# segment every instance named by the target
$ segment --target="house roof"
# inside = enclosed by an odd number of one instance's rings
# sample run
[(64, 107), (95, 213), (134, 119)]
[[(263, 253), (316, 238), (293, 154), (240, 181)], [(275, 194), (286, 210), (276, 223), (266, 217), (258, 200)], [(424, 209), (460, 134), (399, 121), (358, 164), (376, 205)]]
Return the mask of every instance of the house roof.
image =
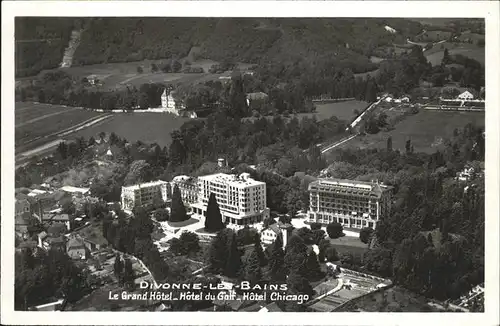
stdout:
[(60, 223), (56, 223), (52, 225), (47, 229), (47, 233), (52, 236), (58, 236), (65, 233), (67, 229), (65, 225)]
[(65, 222), (69, 221), (70, 219), (68, 214), (56, 214), (51, 217), (46, 220), (48, 220), (52, 221)]
[(85, 245), (83, 241), (83, 240), (76, 238), (70, 238), (67, 244), (67, 250), (85, 249)]
[(266, 93), (262, 92), (257, 92), (253, 93), (249, 93), (247, 94), (247, 98), (250, 100), (260, 100), (268, 98), (268, 95)]
[(60, 236), (56, 237), (48, 237), (46, 241), (50, 244), (61, 244), (65, 242), (64, 238), (63, 236)]
[(38, 238), (43, 239), (47, 237), (47, 232), (43, 231), (38, 234)]

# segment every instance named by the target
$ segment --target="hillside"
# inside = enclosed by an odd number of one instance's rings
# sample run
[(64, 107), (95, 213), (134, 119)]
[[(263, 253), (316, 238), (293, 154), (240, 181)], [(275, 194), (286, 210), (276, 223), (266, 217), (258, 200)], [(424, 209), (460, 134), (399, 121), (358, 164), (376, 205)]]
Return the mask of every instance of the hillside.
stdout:
[[(402, 19), (346, 19), (342, 18), (316, 19), (285, 18), (281, 19), (245, 18), (84, 18), (79, 20), (54, 18), (16, 18), (16, 39), (45, 39), (56, 35), (57, 40), (40, 47), (33, 46), (38, 43), (21, 43), (16, 53), (16, 73), (18, 77), (34, 74), (43, 69), (50, 69), (58, 66), (72, 30), (76, 28), (83, 28), (80, 44), (73, 57), (73, 65), (82, 65), (176, 58), (186, 57), (193, 46), (197, 46), (196, 57), (218, 61), (227, 60), (254, 63), (274, 61), (294, 61), (303, 59), (312, 62), (320, 55), (333, 57), (341, 67), (355, 61), (360, 73), (377, 68), (369, 59), (370, 54), (375, 48), (401, 42), (407, 37), (417, 35), (421, 30), (420, 23)], [(393, 34), (383, 28), (387, 25), (398, 31)]]
[(52, 18), (24, 17), (15, 19), (15, 65), (16, 77), (31, 76), (38, 73), (41, 69), (49, 69), (58, 67), (61, 62), (65, 48), (68, 44), (72, 29), (79, 23), (75, 19), (69, 18)]

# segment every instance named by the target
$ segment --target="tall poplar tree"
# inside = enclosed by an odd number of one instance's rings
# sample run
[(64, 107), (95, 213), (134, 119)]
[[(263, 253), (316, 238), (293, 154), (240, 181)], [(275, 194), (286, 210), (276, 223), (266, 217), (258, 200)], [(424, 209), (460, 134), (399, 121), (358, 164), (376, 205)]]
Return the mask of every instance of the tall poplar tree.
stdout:
[(286, 280), (286, 275), (285, 271), (284, 260), (285, 255), (282, 245), (283, 247), (281, 236), (279, 235), (272, 245), (270, 251), (270, 255), (268, 265), (269, 271), (269, 275), (272, 281), (282, 281)]
[(232, 231), (232, 236), (229, 238), (228, 249), (227, 261), (226, 261), (224, 274), (229, 277), (234, 277), (238, 276), (241, 266), (241, 256), (239, 250), (237, 246), (236, 234)]
[(208, 201), (206, 217), (205, 222), (205, 230), (209, 232), (216, 232), (221, 230), (224, 228), (224, 224), (222, 221), (222, 216), (214, 193), (211, 193)]
[(262, 280), (262, 276), (260, 264), (257, 252), (253, 250), (250, 255), (247, 261), (245, 271), (245, 280), (250, 282), (251, 284), (255, 284), (261, 281)]
[(177, 185), (175, 185), (174, 188), (172, 197), (170, 221), (173, 222), (179, 222), (186, 221), (188, 218), (185, 207), (183, 203), (180, 191)]

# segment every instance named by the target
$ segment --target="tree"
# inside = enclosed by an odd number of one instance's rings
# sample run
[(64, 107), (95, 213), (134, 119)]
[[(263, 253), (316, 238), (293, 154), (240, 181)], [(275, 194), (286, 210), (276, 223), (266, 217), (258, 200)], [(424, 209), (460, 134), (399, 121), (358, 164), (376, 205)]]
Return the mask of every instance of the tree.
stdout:
[(388, 151), (392, 151), (393, 147), (392, 142), (392, 136), (389, 136), (387, 139), (387, 145), (386, 147)]
[(339, 256), (337, 250), (332, 246), (330, 246), (326, 248), (325, 253), (326, 260), (329, 262), (335, 262), (339, 260)]
[(164, 63), (161, 67), (162, 72), (165, 73), (170, 73), (171, 71), (171, 65), (167, 63), (165, 65)]
[(310, 244), (314, 243), (313, 238), (313, 233), (309, 228), (305, 227), (304, 227), (297, 230), (296, 231), (296, 235), (302, 238), (305, 244)]
[(246, 263), (245, 272), (245, 280), (249, 281), (251, 284), (255, 284), (259, 283), (262, 279), (262, 276), (260, 264), (257, 252), (253, 250), (250, 255)]
[(323, 276), (325, 275), (321, 271), (320, 267), (316, 253), (312, 250), (311, 250), (307, 258), (306, 266), (309, 280), (316, 280)]
[(133, 289), (135, 277), (132, 266), (132, 263), (130, 259), (126, 259), (125, 262), (123, 273), (123, 282), (127, 288), (131, 289), (132, 287)]
[(284, 266), (284, 260), (285, 254), (282, 247), (283, 245), (282, 241), (281, 236), (278, 236), (274, 242), (271, 247), (268, 265), (268, 268), (271, 280), (276, 282), (283, 281), (287, 278), (286, 277)]
[(178, 186), (176, 185), (175, 184), (172, 196), (170, 222), (180, 222), (188, 220), (189, 218), (186, 212), (186, 209), (182, 200), (180, 191)]
[(152, 174), (152, 170), (150, 164), (143, 160), (137, 160), (133, 161), (125, 178), (124, 183), (125, 185), (129, 185), (141, 183), (146, 182), (151, 180)]
[(302, 193), (298, 190), (291, 190), (293, 191), (288, 191), (285, 195), (285, 203), (287, 211), (290, 215), (291, 218), (295, 217), (298, 211), (302, 209), (304, 205), (302, 201)]
[(154, 211), (154, 215), (153, 215), (156, 220), (160, 222), (163, 221), (168, 221), (169, 217), (169, 213), (168, 212), (165, 208), (161, 208)]
[(371, 228), (367, 227), (363, 228), (362, 228), (360, 232), (359, 237), (362, 243), (368, 244), (371, 238), (373, 231)]
[(233, 231), (228, 244), (229, 253), (228, 251), (227, 261), (225, 265), (224, 274), (229, 277), (234, 277), (238, 276), (241, 266), (241, 256), (237, 244), (236, 235)]
[(140, 66), (138, 66), (137, 69), (136, 68), (138, 74), (142, 74), (143, 72), (143, 68)]
[(298, 273), (302, 275), (306, 275), (307, 246), (305, 245), (304, 240), (300, 237), (296, 235), (292, 235), (286, 247), (284, 260), (285, 264), (285, 269), (290, 273), (293, 271), (298, 271)]
[(222, 221), (222, 216), (214, 193), (211, 193), (209, 199), (207, 206), (207, 209), (205, 223), (205, 230), (208, 232), (217, 232), (225, 227)]
[(314, 231), (314, 230), (318, 230), (321, 229), (322, 225), (321, 223), (316, 222), (312, 222), (310, 225), (310, 229)]
[(324, 230), (320, 229), (316, 230), (313, 230), (312, 233), (312, 240), (314, 244), (318, 245), (326, 236), (326, 234)]
[(217, 233), (216, 237), (212, 241), (209, 250), (208, 254), (209, 270), (215, 274), (218, 274), (223, 272), (226, 266), (227, 256), (227, 237), (224, 231), (226, 230), (222, 230)]
[(448, 49), (446, 48), (444, 51), (442, 62), (442, 63), (446, 65), (446, 64), (450, 63), (450, 57)]
[(158, 66), (154, 63), (152, 63), (151, 66), (151, 72), (154, 73), (158, 72), (159, 68), (158, 70)]
[(287, 281), (288, 289), (290, 293), (295, 294), (306, 294), (310, 296), (311, 298), (314, 293), (314, 291), (306, 277), (295, 271), (294, 271), (288, 276)]
[(254, 239), (254, 249), (256, 252), (258, 256), (261, 267), (262, 266), (266, 265), (267, 261), (266, 262), (266, 257), (262, 248), (262, 246), (260, 242), (260, 238), (257, 233)]
[(123, 271), (123, 266), (120, 255), (118, 254), (117, 253), (115, 257), (114, 268), (114, 275), (120, 279)]
[(179, 61), (175, 60), (174, 60), (171, 65), (172, 72), (176, 73), (181, 71), (182, 65)]
[(336, 239), (343, 236), (343, 227), (340, 223), (336, 222), (333, 222), (327, 225), (327, 232), (329, 237), (333, 239)]
[(194, 233), (186, 231), (182, 233), (178, 239), (174, 238), (170, 240), (170, 246), (169, 250), (177, 255), (189, 255), (190, 253), (194, 253), (198, 252), (200, 248), (198, 235)]
[(412, 140), (408, 139), (405, 144), (405, 148), (406, 154), (410, 154), (412, 152), (411, 149), (412, 148), (411, 141)]

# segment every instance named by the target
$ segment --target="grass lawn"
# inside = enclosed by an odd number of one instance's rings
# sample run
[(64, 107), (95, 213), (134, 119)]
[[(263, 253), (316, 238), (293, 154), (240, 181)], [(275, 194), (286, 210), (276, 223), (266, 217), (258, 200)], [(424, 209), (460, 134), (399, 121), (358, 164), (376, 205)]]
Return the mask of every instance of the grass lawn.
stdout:
[(189, 118), (183, 118), (175, 116), (171, 114), (161, 113), (115, 113), (112, 118), (106, 120), (84, 129), (73, 134), (74, 137), (83, 137), (87, 138), (94, 137), (102, 131), (109, 133), (113, 132), (119, 136), (124, 138), (131, 142), (135, 142), (139, 140), (146, 143), (156, 143), (161, 146), (168, 146), (171, 141), (170, 133), (180, 127)]
[(206, 231), (204, 227), (202, 228), (200, 228), (194, 231), (197, 233), (203, 233), (213, 235), (214, 235), (218, 232), (210, 232)]
[(194, 224), (200, 222), (196, 219), (192, 218), (189, 219), (185, 221), (179, 222), (170, 222), (169, 220), (168, 225), (176, 228), (183, 227)]
[(380, 132), (374, 135), (359, 136), (350, 141), (345, 143), (337, 148), (386, 148), (387, 140), (390, 135), (392, 137), (393, 145), (393, 149), (397, 149), (404, 152), (405, 148), (406, 140), (410, 139), (415, 151), (420, 152), (433, 153), (438, 149), (443, 148), (443, 139), (451, 137), (455, 128), (461, 129), (468, 123), (472, 123), (478, 126), (485, 127), (485, 115), (481, 112), (451, 112), (431, 111), (421, 110), (420, 112), (412, 116), (407, 117), (396, 125), (394, 130), (387, 132)]

